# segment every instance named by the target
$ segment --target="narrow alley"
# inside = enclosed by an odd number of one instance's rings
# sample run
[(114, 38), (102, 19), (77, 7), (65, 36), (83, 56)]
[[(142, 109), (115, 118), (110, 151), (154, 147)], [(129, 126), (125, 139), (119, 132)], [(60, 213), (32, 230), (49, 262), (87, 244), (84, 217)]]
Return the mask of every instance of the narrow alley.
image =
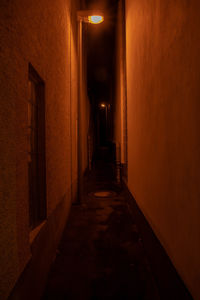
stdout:
[[(143, 216), (138, 217), (140, 214), (137, 204), (133, 205), (134, 199), (130, 197), (124, 187), (116, 182), (116, 172), (114, 164), (102, 161), (97, 161), (91, 173), (86, 176), (84, 182), (84, 193), (80, 204), (72, 207), (69, 218), (60, 243), (54, 262), (51, 267), (45, 293), (42, 300), (102, 300), (106, 299), (121, 300), (131, 299), (138, 300), (146, 300), (173, 299), (190, 300), (192, 299), (170, 263), (165, 253), (156, 246), (155, 238), (152, 234), (150, 227), (146, 229)], [(145, 240), (145, 245), (144, 247), (143, 236)], [(153, 254), (154, 260), (150, 259)], [(149, 254), (147, 249), (151, 249)], [(141, 232), (137, 229), (141, 228)]]
[(193, 300), (200, 300), (200, 110), (200, 1), (196, 0), (0, 0), (0, 300)]
[[(72, 207), (68, 223), (65, 229), (59, 249), (54, 263), (50, 271), (48, 283), (44, 300), (63, 299), (102, 299), (159, 299), (157, 288), (148, 263), (147, 259), (138, 231), (137, 227), (128, 209), (124, 191), (116, 183), (112, 174), (113, 166), (105, 166), (101, 161), (101, 165), (89, 175), (89, 180), (86, 180), (84, 194), (81, 205)], [(110, 196), (105, 194), (110, 192)]]

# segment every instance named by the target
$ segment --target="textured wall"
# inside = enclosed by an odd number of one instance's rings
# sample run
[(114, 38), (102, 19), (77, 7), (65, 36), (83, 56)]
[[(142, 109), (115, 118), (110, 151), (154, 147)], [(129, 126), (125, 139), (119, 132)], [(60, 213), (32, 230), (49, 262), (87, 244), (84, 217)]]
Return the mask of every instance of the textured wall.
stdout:
[(200, 272), (200, 189), (199, 181), (200, 175), (200, 135), (199, 126), (200, 96), (199, 81), (200, 59), (200, 5), (199, 1), (178, 0), (172, 1), (168, 0), (164, 1), (158, 0), (126, 0), (126, 20), (128, 95), (128, 186), (170, 257), (195, 299), (200, 299), (200, 288), (199, 284)]
[[(71, 15), (70, 1), (63, 0), (53, 1), (44, 0), (36, 1), (17, 0), (7, 1), (2, 0), (0, 4), (0, 60), (1, 74), (0, 87), (1, 93), (0, 110), (1, 114), (0, 123), (0, 138), (1, 150), (0, 154), (1, 172), (0, 190), (1, 194), (0, 217), (0, 298), (5, 300), (31, 256), (29, 240), (28, 215), (28, 201), (27, 126), (28, 71), (28, 66), (30, 62), (45, 82), (46, 128), (46, 160), (47, 182), (47, 200), (48, 218), (52, 215), (55, 209), (64, 198), (66, 202), (65, 215), (61, 214), (60, 224), (65, 220), (70, 206), (71, 198), (71, 186), (76, 185), (77, 173), (77, 157), (76, 153), (77, 145), (76, 137), (77, 99), (77, 53), (76, 10), (78, 1), (74, 1)], [(49, 245), (57, 240), (60, 235), (63, 226), (59, 225), (51, 234), (49, 229)], [(70, 20), (72, 15), (72, 24)]]

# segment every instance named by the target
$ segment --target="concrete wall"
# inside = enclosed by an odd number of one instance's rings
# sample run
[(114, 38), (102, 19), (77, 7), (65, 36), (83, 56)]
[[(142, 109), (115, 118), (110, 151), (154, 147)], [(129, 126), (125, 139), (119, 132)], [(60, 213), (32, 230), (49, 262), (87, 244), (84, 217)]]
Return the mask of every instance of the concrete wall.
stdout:
[(200, 173), (200, 132), (199, 128), (200, 94), (199, 81), (200, 59), (200, 2), (195, 0), (168, 0), (164, 1), (158, 0), (126, 0), (127, 79), (128, 97), (128, 187), (166, 250), (177, 270), (183, 279), (195, 299), (200, 299), (200, 209), (200, 187), (199, 183)]
[[(79, 1), (69, 1), (65, 0), (51, 1), (43, 0), (37, 1), (15, 0), (10, 2), (2, 0), (0, 4), (0, 68), (1, 72), (0, 89), (1, 93), (0, 110), (1, 115), (0, 122), (0, 143), (1, 147), (0, 156), (1, 173), (0, 188), (1, 194), (0, 217), (0, 298), (3, 300), (7, 298), (26, 266), (24, 285), (17, 284), (12, 294), (12, 299), (38, 299), (42, 291), (49, 265), (52, 260), (68, 214), (72, 198), (75, 196), (77, 183), (77, 115), (78, 77), (77, 66), (78, 62), (77, 53), (77, 30), (76, 11)], [(46, 132), (47, 219), (42, 226), (30, 233), (28, 215), (28, 162), (27, 151), (28, 147), (27, 132), (28, 66), (30, 62), (45, 82)], [(30, 288), (24, 291), (25, 284)]]

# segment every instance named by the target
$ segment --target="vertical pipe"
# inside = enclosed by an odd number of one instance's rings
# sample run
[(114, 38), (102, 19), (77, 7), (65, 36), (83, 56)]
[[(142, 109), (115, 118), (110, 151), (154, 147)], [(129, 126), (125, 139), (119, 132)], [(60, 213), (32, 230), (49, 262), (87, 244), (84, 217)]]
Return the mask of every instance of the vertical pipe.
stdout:
[(72, 174), (73, 170), (72, 150), (73, 146), (72, 131), (72, 120), (73, 116), (72, 103), (72, 65), (72, 48), (71, 50), (72, 44), (71, 40), (72, 22), (72, 8), (70, 5), (70, 23), (69, 46), (69, 52), (70, 62), (69, 60), (70, 66), (70, 146), (71, 148), (70, 155), (71, 165), (70, 163), (71, 181), (71, 201), (73, 201), (73, 185), (72, 187), (73, 182), (73, 178)]
[(116, 180), (119, 185), (121, 182), (121, 152), (120, 143), (116, 143)]
[(78, 90), (77, 109), (77, 122), (78, 128), (77, 140), (78, 138), (77, 144), (78, 164), (78, 183), (77, 200), (77, 204), (79, 204), (81, 203), (82, 187), (81, 189), (82, 183), (81, 177), (82, 173), (81, 169), (82, 167), (81, 148), (81, 109), (82, 89), (82, 21), (80, 18), (78, 25)]
[(90, 133), (88, 136), (88, 157), (89, 171), (93, 170), (92, 169), (92, 149), (91, 142), (92, 144)]
[(128, 166), (128, 134), (127, 115), (127, 79), (126, 72), (127, 74), (126, 65), (126, 0), (121, 0), (121, 5), (122, 5), (121, 9), (122, 15), (122, 25), (121, 23), (122, 29), (122, 58), (123, 56), (122, 63), (123, 61), (122, 69), (123, 79), (122, 77), (123, 83), (123, 146), (124, 152), (123, 150), (124, 161), (123, 176), (126, 181), (127, 181), (128, 174), (127, 170)]

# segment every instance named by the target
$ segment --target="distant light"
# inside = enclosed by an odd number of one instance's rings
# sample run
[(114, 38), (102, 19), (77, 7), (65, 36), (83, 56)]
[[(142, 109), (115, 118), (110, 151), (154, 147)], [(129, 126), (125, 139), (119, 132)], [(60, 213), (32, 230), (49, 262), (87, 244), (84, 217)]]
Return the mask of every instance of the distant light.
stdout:
[(88, 19), (89, 23), (95, 24), (99, 24), (103, 22), (104, 21), (104, 17), (99, 15), (92, 15), (94, 16), (89, 16)]
[(102, 102), (100, 106), (103, 108), (105, 108), (107, 106), (103, 103)]

